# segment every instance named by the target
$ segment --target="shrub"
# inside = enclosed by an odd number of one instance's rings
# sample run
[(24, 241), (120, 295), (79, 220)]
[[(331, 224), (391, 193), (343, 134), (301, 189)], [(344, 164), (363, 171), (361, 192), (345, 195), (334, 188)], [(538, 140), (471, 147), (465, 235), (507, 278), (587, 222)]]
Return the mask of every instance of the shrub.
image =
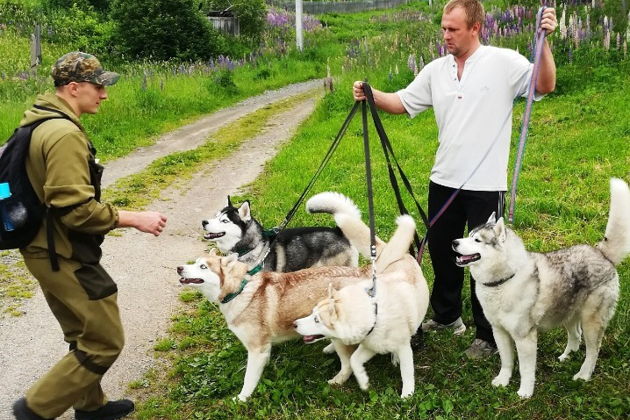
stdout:
[(224, 49), (221, 45), (217, 34), (208, 21), (199, 11), (193, 0), (136, 0), (132, 2), (125, 0), (113, 0), (111, 15), (115, 25), (114, 32), (114, 41), (128, 58), (150, 58), (156, 60), (178, 59), (183, 60), (204, 60), (222, 53)]
[(42, 4), (50, 9), (66, 9), (71, 8), (75, 6), (83, 10), (90, 10), (92, 9), (97, 11), (104, 12), (108, 10), (111, 2), (111, 0), (42, 0)]
[(21, 32), (31, 33), (34, 23), (42, 23), (44, 16), (41, 9), (28, 4), (24, 4), (15, 0), (7, 0), (5, 1), (0, 1), (0, 25), (6, 26), (10, 26)]
[(50, 28), (44, 32), (44, 36), (51, 41), (57, 43), (67, 46), (68, 51), (74, 50), (78, 50), (101, 56), (106, 56), (112, 52), (111, 41), (113, 29), (113, 24), (110, 20), (106, 20), (102, 15), (90, 9), (82, 9), (78, 5), (74, 5), (68, 9), (52, 9), (48, 14)]

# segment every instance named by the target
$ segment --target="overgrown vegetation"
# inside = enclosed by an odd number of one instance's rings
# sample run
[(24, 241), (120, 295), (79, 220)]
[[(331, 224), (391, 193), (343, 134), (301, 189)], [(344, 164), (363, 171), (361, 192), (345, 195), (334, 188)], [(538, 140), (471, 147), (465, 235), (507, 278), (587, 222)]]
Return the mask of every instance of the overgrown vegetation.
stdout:
[[(205, 60), (223, 55), (237, 57), (257, 51), (264, 27), (265, 5), (263, 0), (232, 1), (216, 0), (139, 0), (131, 2), (116, 0), (0, 0), (0, 23), (27, 36), (31, 33), (35, 24), (40, 24), (44, 28), (42, 35), (46, 41), (65, 44), (67, 49), (88, 51), (110, 61), (125, 62), (139, 58), (155, 60), (176, 60), (180, 61)], [(223, 10), (227, 9), (240, 21), (241, 33), (237, 37), (214, 30), (206, 17), (211, 10)]]

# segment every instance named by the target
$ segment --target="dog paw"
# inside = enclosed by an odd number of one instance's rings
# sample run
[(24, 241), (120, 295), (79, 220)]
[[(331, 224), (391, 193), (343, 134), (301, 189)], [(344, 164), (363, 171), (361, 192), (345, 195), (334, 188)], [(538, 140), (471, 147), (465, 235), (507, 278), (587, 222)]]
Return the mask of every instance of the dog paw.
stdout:
[(334, 345), (331, 343), (330, 343), (321, 351), (326, 354), (334, 354), (336, 350), (335, 349)]
[(504, 387), (508, 385), (509, 383), (510, 378), (508, 376), (498, 375), (491, 381), (492, 386), (497, 387)]
[(527, 389), (522, 389), (522, 388), (517, 391), (517, 393), (521, 399), (526, 399), (530, 398), (533, 394), (533, 390)]
[(359, 380), (357, 377), (357, 381), (361, 390), (366, 391), (368, 390), (369, 386), (369, 380)]
[(569, 354), (568, 353), (564, 353), (558, 357), (558, 360), (561, 362), (563, 362), (569, 358)]
[(243, 395), (244, 394), (240, 394), (237, 396), (232, 398), (233, 401), (236, 402), (246, 402), (249, 396)]
[(327, 381), (328, 384), (333, 385), (341, 385), (347, 381), (348, 377), (346, 375), (342, 375), (341, 372), (331, 379)]
[(579, 372), (573, 376), (573, 380), (581, 380), (588, 381), (591, 379), (591, 375), (585, 373)]

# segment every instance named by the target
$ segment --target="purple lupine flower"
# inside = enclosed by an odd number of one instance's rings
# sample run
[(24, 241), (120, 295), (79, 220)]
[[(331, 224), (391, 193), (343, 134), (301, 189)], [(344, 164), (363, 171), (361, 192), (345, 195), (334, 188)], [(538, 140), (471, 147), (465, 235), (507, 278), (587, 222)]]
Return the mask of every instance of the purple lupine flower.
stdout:
[(407, 64), (408, 68), (415, 74), (413, 75), (417, 75), (417, 68), (415, 58), (416, 57), (412, 54), (411, 53), (408, 57)]
[(616, 49), (619, 50), (620, 50), (621, 44), (621, 34), (619, 33), (617, 33), (616, 38)]

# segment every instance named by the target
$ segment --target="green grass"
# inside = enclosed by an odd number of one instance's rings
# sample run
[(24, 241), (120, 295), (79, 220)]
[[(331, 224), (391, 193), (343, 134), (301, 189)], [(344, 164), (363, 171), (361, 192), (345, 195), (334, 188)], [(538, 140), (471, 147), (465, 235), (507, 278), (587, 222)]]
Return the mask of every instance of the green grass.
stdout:
[[(143, 75), (132, 75), (124, 77), (114, 86), (108, 88), (109, 99), (103, 103), (98, 115), (84, 117), (83, 122), (98, 152), (100, 158), (104, 161), (126, 155), (137, 147), (152, 144), (157, 137), (200, 116), (235, 103), (240, 100), (261, 93), (266, 90), (317, 77), (323, 77), (325, 73), (299, 61), (286, 59), (279, 61), (272, 66), (276, 76), (261, 80), (254, 79), (257, 69), (246, 67), (235, 70), (232, 76), (235, 88), (222, 87), (216, 83), (211, 75), (203, 74), (171, 76), (164, 74), (149, 77), (145, 84)], [(5, 141), (19, 122), (24, 110), (30, 107), (34, 99), (33, 95), (14, 100), (4, 99), (0, 104), (0, 143)], [(43, 83), (34, 79), (23, 83)]]
[(14, 250), (0, 252), (0, 318), (4, 313), (13, 316), (18, 316), (22, 315), (21, 306), (23, 302), (32, 297), (37, 283), (28, 272), (24, 264), (18, 251)]

